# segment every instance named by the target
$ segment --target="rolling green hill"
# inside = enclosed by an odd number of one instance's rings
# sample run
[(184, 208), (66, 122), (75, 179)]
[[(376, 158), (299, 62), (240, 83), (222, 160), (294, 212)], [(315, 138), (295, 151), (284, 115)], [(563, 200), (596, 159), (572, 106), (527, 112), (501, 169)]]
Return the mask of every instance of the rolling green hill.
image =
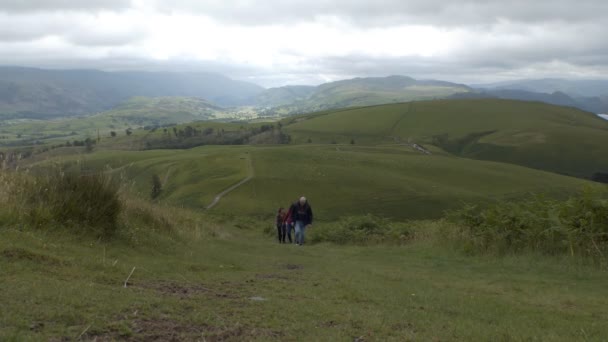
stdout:
[(456, 94), (469, 92), (473, 90), (464, 85), (441, 81), (427, 80), (416, 80), (412, 78), (403, 76), (390, 76), (386, 77), (357, 78), (327, 83), (320, 85), (315, 88), (305, 87), (286, 87), (269, 89), (257, 96), (259, 106), (276, 106), (275, 111), (282, 114), (304, 113), (328, 109), (374, 105), (419, 100), (443, 98)]
[(250, 175), (252, 179), (232, 192), (220, 201), (214, 212), (262, 217), (268, 217), (280, 206), (286, 206), (303, 194), (308, 196), (316, 207), (320, 220), (333, 220), (342, 216), (368, 213), (401, 219), (430, 218), (441, 217), (446, 209), (460, 208), (464, 202), (485, 203), (507, 198), (518, 198), (533, 192), (559, 197), (574, 193), (589, 182), (578, 179), (507, 164), (458, 158), (443, 154), (424, 155), (402, 146), (300, 145), (296, 146), (207, 146), (188, 150), (132, 151), (103, 150), (90, 154), (56, 157), (33, 165), (35, 171), (59, 163), (90, 171), (105, 170), (127, 181), (131, 192), (145, 198), (149, 197), (152, 175), (157, 174), (163, 181), (162, 202), (203, 210), (218, 193)]
[(359, 144), (380, 144), (409, 141), (438, 147), (454, 155), (470, 158), (505, 162), (582, 177), (589, 177), (594, 173), (608, 171), (608, 122), (592, 114), (571, 108), (561, 107), (540, 103), (490, 99), (475, 100), (448, 100), (416, 102), (330, 111), (285, 120), (286, 130), (296, 143), (304, 143), (310, 139), (313, 143), (347, 143), (353, 139)]

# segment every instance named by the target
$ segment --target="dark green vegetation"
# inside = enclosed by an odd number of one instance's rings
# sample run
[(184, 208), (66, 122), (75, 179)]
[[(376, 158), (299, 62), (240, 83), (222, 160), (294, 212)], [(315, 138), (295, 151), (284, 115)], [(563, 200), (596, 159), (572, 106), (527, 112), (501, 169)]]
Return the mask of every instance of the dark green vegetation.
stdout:
[(250, 83), (232, 80), (219, 74), (202, 73), (131, 72), (104, 72), (92, 70), (45, 70), (29, 68), (7, 67), (0, 67), (0, 119), (19, 118), (44, 119), (89, 114), (108, 110), (134, 96), (162, 97), (175, 96), (200, 97), (222, 106), (232, 106), (244, 104), (264, 90), (260, 87)]
[(16, 183), (10, 185), (13, 191), (10, 192), (4, 211), (6, 221), (13, 224), (23, 223), (33, 228), (46, 230), (52, 227), (67, 227), (77, 231), (92, 231), (101, 236), (111, 236), (118, 227), (118, 220), (122, 207), (118, 193), (118, 184), (104, 174), (80, 174), (56, 172), (34, 178), (23, 177)]
[(501, 202), (484, 209), (477, 206), (470, 206), (451, 213), (451, 220), (460, 228), (446, 234), (466, 250), (485, 253), (498, 253), (539, 252), (557, 255), (571, 254), (571, 256), (578, 255), (597, 260), (605, 266), (608, 262), (608, 198), (606, 191), (602, 192), (588, 188), (579, 195), (564, 201), (558, 201), (542, 197), (538, 197), (516, 202)]

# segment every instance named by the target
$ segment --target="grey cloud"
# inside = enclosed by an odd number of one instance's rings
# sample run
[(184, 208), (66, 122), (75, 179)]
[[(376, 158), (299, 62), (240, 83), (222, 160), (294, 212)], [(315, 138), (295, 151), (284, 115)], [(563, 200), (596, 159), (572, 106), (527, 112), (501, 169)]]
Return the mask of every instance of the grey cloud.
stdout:
[(270, 24), (279, 22), (286, 23), (306, 22), (322, 17), (337, 17), (358, 25), (389, 26), (400, 24), (428, 24), (438, 26), (474, 26), (491, 24), (503, 20), (526, 23), (585, 21), (604, 18), (608, 8), (608, 2), (601, 0), (572, 1), (568, 0), (509, 0), (462, 0), (458, 1), (428, 0), (305, 0), (229, 1), (212, 0), (208, 1), (186, 0), (156, 0), (156, 6), (165, 11), (169, 11), (205, 14), (212, 17), (243, 24), (258, 25)]
[(62, 11), (88, 11), (111, 10), (113, 11), (125, 9), (131, 7), (131, 0), (0, 0), (0, 12), (10, 13), (31, 12)]
[(133, 44), (135, 44), (145, 38), (147, 35), (145, 31), (132, 28), (122, 31), (106, 32), (91, 30), (72, 30), (64, 35), (64, 39), (68, 42), (75, 45), (87, 47), (116, 47), (127, 46)]
[(0, 42), (22, 42), (35, 41), (47, 37), (58, 37), (73, 45), (88, 46), (122, 46), (138, 42), (146, 36), (144, 28), (130, 23), (124, 27), (118, 27), (106, 28), (95, 25), (94, 17), (86, 13), (40, 13), (9, 15), (0, 13), (0, 21), (4, 23), (0, 28)]

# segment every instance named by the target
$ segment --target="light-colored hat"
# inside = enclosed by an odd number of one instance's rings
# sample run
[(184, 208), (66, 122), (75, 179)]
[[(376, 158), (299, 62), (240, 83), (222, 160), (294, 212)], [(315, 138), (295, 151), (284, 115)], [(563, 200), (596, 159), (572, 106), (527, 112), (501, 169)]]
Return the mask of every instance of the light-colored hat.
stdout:
[(301, 202), (306, 202), (307, 201), (306, 197), (302, 196), (299, 200)]

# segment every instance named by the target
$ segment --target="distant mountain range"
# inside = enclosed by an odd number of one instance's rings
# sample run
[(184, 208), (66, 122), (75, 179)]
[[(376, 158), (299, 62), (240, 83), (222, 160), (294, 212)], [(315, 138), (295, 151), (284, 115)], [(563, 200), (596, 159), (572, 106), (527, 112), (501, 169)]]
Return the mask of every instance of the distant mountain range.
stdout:
[(202, 98), (221, 106), (236, 106), (250, 103), (252, 98), (263, 92), (264, 88), (254, 84), (230, 79), (222, 75), (209, 73), (141, 72), (106, 72), (94, 70), (49, 70), (15, 67), (0, 67), (0, 118), (46, 118), (72, 116), (90, 114), (111, 109), (129, 99), (136, 96), (153, 97), (181, 96)]
[(466, 97), (486, 97), (521, 100), (528, 101), (537, 101), (551, 104), (574, 107), (596, 113), (604, 113), (608, 112), (608, 80), (575, 80), (553, 79), (540, 79), (536, 80), (523, 80), (488, 84), (474, 85), (475, 90)]
[(563, 92), (575, 98), (580, 97), (600, 97), (608, 95), (608, 80), (578, 80), (556, 79), (549, 78), (545, 79), (528, 79), (502, 82), (496, 83), (470, 85), (474, 88), (493, 89), (515, 89), (540, 93), (546, 93)]
[(0, 67), (0, 119), (28, 118), (41, 119), (88, 115), (115, 109), (133, 97), (192, 97), (219, 108), (213, 110), (219, 112), (223, 108), (244, 106), (253, 107), (252, 111), (264, 116), (278, 116), (357, 106), (364, 106), (420, 100), (457, 98), (493, 98), (543, 102), (557, 105), (574, 107), (596, 113), (608, 113), (608, 80), (571, 80), (555, 79), (523, 80), (489, 84), (467, 85), (435, 80), (417, 80), (410, 77), (399, 76), (357, 78), (326, 83), (318, 86), (292, 85), (267, 89), (252, 83), (234, 80), (218, 74), (205, 73), (151, 72), (106, 72), (94, 70), (49, 70), (15, 67)]

